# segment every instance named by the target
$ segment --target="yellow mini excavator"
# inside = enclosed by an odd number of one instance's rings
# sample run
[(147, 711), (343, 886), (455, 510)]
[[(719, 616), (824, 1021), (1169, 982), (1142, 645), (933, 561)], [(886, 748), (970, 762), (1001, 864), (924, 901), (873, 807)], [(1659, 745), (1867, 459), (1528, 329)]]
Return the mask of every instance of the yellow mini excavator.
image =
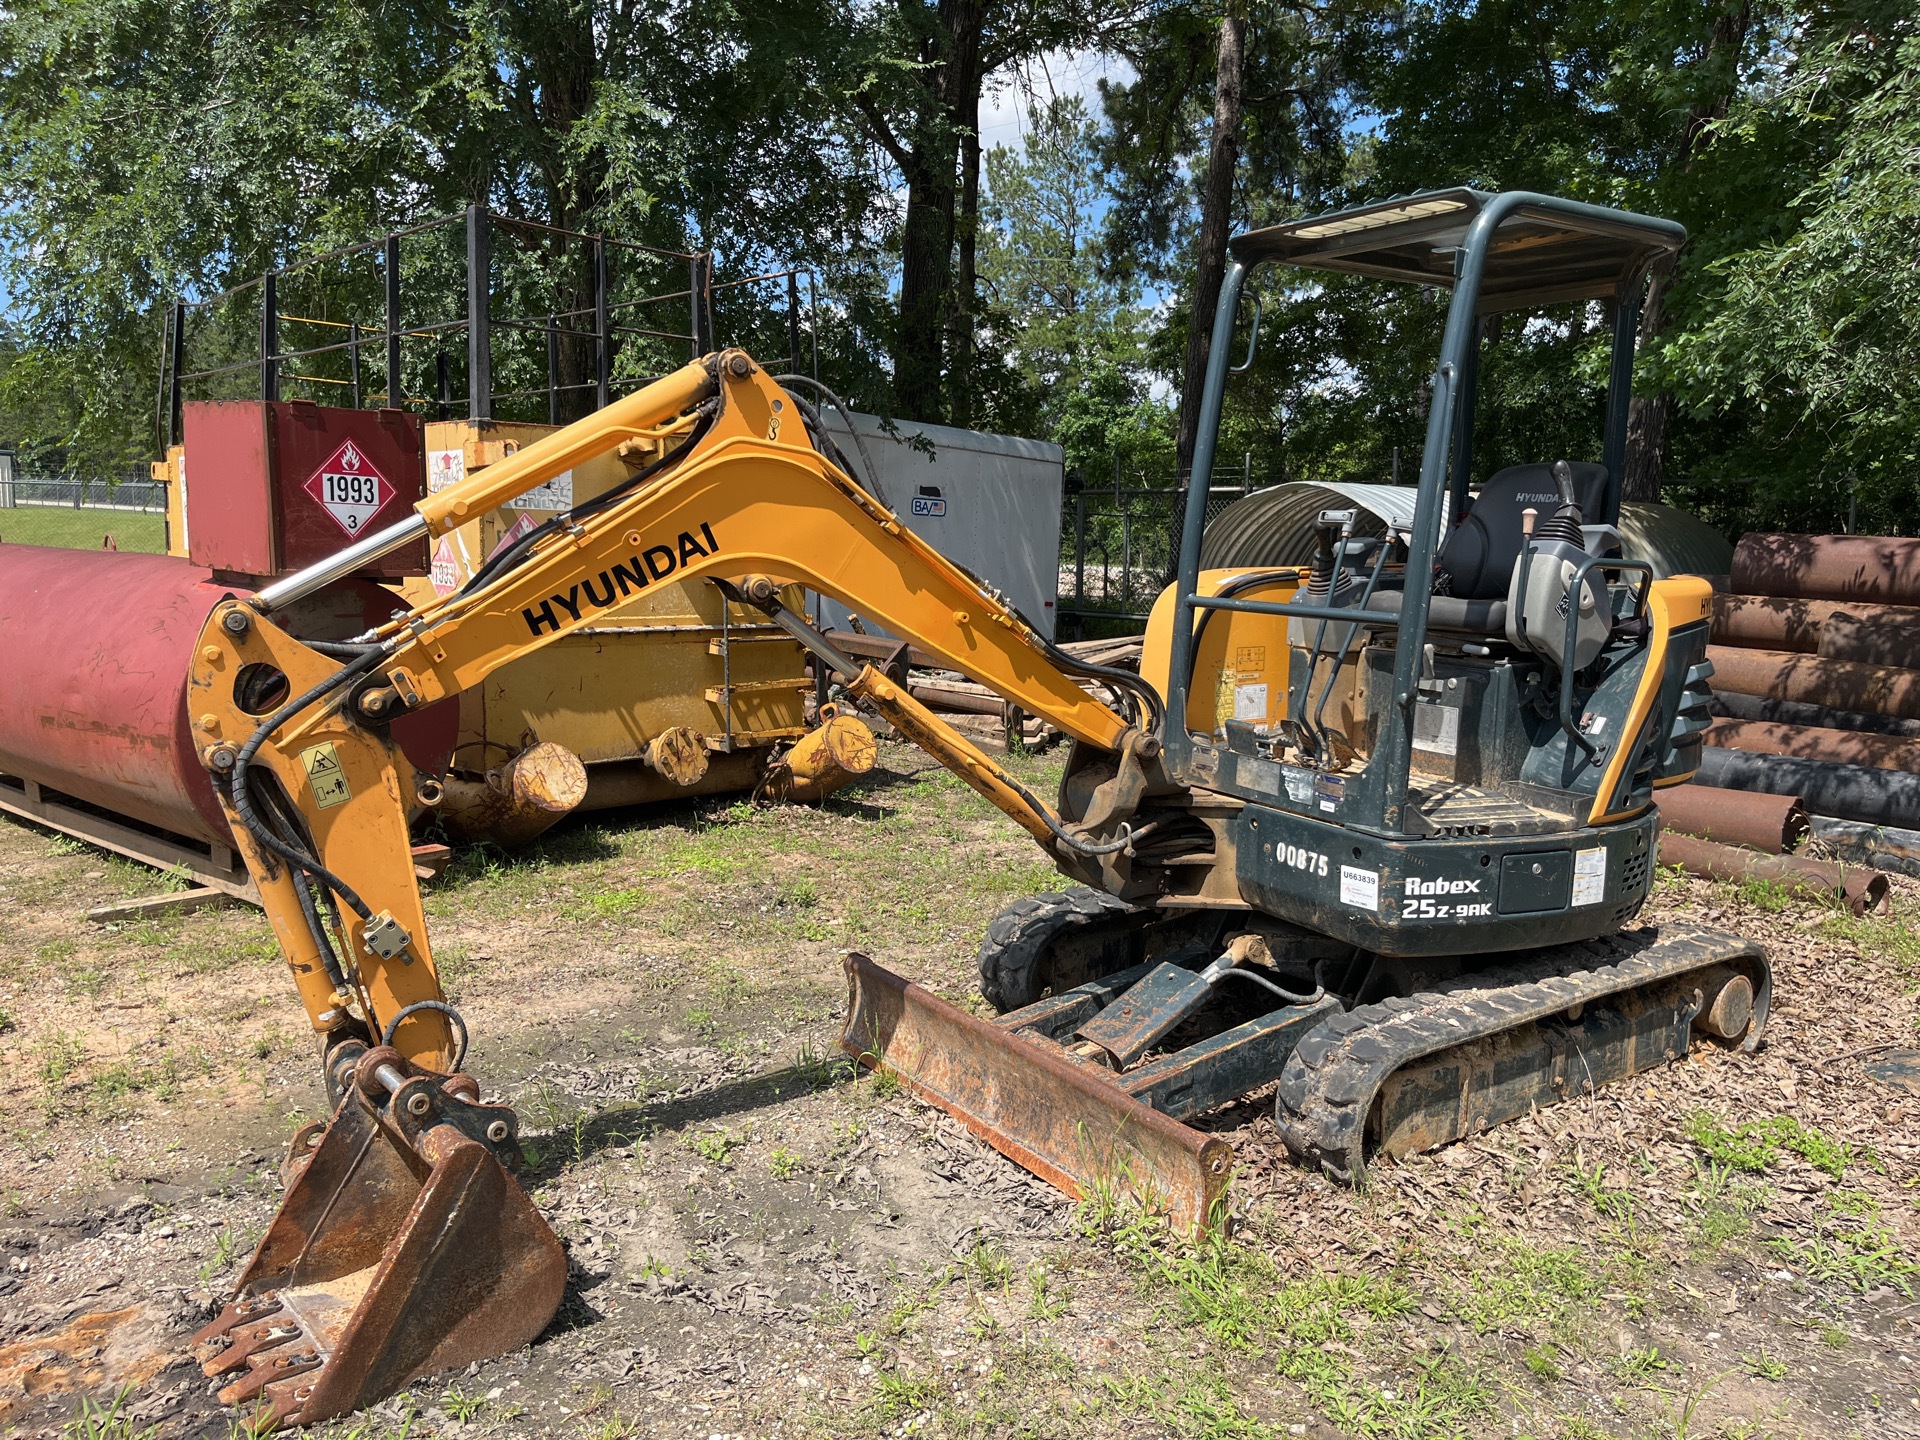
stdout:
[[(1686, 1053), (1694, 1038), (1752, 1049), (1766, 1021), (1771, 981), (1764, 953), (1736, 936), (1678, 926), (1630, 929), (1652, 883), (1657, 789), (1692, 774), (1707, 721), (1709, 587), (1621, 555), (1615, 530), (1639, 300), (1685, 238), (1676, 224), (1531, 193), (1425, 193), (1237, 237), (1220, 301), (1177, 577), (1154, 608), (1141, 675), (1082, 664), (1049, 643), (999, 596), (906, 530), (834, 446), (796, 376), (781, 382), (737, 350), (701, 359), (418, 504), (414, 516), (317, 566), (215, 608), (196, 648), (187, 713), (323, 1051), (333, 1115), (296, 1138), (284, 1202), (223, 1313), (194, 1339), (200, 1360), (263, 1425), (319, 1421), (376, 1400), (419, 1376), (511, 1350), (540, 1334), (563, 1297), (566, 1257), (515, 1178), (517, 1118), (463, 1073), (467, 1029), (439, 986), (410, 854), (407, 813), (435, 796), (392, 739), (392, 725), (669, 578), (708, 580), (794, 635), (858, 705), (885, 718), (1028, 830), (1075, 888), (1015, 904), (994, 921), (979, 956), (987, 1022), (854, 955), (845, 1046), (861, 1063), (886, 1068), (1016, 1161), (1074, 1193), (1111, 1184), (1197, 1229), (1218, 1219), (1229, 1149), (1186, 1120), (1272, 1085), (1281, 1135), (1299, 1160), (1356, 1183), (1368, 1158), (1429, 1148)], [(1360, 538), (1350, 513), (1323, 514), (1310, 567), (1201, 572), (1200, 533), (1236, 315), (1249, 270), (1271, 262), (1452, 290), (1411, 526)], [(1515, 456), (1469, 495), (1475, 378), (1483, 317), (1568, 301), (1602, 302), (1614, 318), (1610, 393), (1598, 462)], [(396, 548), (441, 533), (637, 436), (666, 443), (624, 483), (514, 540), (459, 589), (348, 643), (303, 639), (287, 630), (299, 598)], [(1051, 805), (780, 601), (788, 584), (823, 591), (1073, 737), (1063, 782)]]

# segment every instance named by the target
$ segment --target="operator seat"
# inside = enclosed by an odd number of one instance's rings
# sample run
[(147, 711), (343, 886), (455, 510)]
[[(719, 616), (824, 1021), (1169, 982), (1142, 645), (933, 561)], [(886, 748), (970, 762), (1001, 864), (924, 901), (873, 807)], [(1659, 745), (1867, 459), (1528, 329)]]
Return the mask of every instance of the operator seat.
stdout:
[[(1561, 503), (1549, 462), (1505, 467), (1485, 482), (1464, 519), (1449, 532), (1438, 557), (1434, 593), (1464, 600), (1506, 599), (1523, 541), (1522, 512), (1532, 507), (1543, 522)], [(1604, 465), (1587, 462), (1571, 463), (1575, 494), (1586, 522), (1594, 524), (1606, 491), (1608, 472)]]

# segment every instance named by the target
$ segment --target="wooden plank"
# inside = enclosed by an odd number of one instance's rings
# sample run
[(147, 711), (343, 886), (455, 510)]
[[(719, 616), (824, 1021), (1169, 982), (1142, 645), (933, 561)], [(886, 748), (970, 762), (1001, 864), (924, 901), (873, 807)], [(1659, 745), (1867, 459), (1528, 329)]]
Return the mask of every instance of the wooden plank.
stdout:
[(209, 885), (184, 891), (143, 897), (95, 907), (86, 912), (87, 920), (98, 923), (140, 918), (161, 913), (188, 913), (192, 911), (238, 903), (237, 896)]
[(163, 838), (59, 802), (55, 794), (30, 781), (20, 781), (10, 775), (0, 775), (0, 810), (40, 824), (158, 869), (180, 871), (203, 886), (216, 889), (238, 900), (258, 905), (258, 894), (246, 871), (218, 868), (207, 850), (196, 848), (182, 837)]

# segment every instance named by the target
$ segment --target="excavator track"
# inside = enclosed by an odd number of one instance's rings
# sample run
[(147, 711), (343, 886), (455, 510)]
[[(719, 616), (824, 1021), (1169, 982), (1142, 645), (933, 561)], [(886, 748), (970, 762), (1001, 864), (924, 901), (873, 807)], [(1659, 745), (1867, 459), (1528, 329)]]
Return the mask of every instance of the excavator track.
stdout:
[(1763, 949), (1739, 936), (1706, 928), (1668, 925), (1541, 951), (1517, 963), (1465, 975), (1448, 986), (1358, 1007), (1322, 1022), (1296, 1045), (1279, 1079), (1275, 1121), (1292, 1155), (1343, 1182), (1360, 1184), (1369, 1148), (1398, 1156), (1429, 1149), (1686, 1054), (1693, 1028), (1751, 1052), (1760, 1042), (1770, 1008), (1771, 970)]

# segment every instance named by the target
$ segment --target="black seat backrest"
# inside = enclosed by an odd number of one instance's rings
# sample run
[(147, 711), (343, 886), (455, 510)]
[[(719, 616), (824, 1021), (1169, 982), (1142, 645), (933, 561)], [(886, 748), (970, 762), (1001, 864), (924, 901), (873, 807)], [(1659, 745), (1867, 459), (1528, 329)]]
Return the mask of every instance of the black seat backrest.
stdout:
[[(1561, 502), (1548, 463), (1511, 466), (1496, 472), (1484, 485), (1463, 522), (1453, 527), (1440, 550), (1436, 590), (1465, 600), (1506, 598), (1523, 539), (1522, 512), (1529, 507), (1539, 512), (1537, 524), (1549, 518)], [(1585, 462), (1571, 463), (1575, 493), (1587, 523), (1593, 523), (1604, 497), (1609, 472), (1603, 465)]]

